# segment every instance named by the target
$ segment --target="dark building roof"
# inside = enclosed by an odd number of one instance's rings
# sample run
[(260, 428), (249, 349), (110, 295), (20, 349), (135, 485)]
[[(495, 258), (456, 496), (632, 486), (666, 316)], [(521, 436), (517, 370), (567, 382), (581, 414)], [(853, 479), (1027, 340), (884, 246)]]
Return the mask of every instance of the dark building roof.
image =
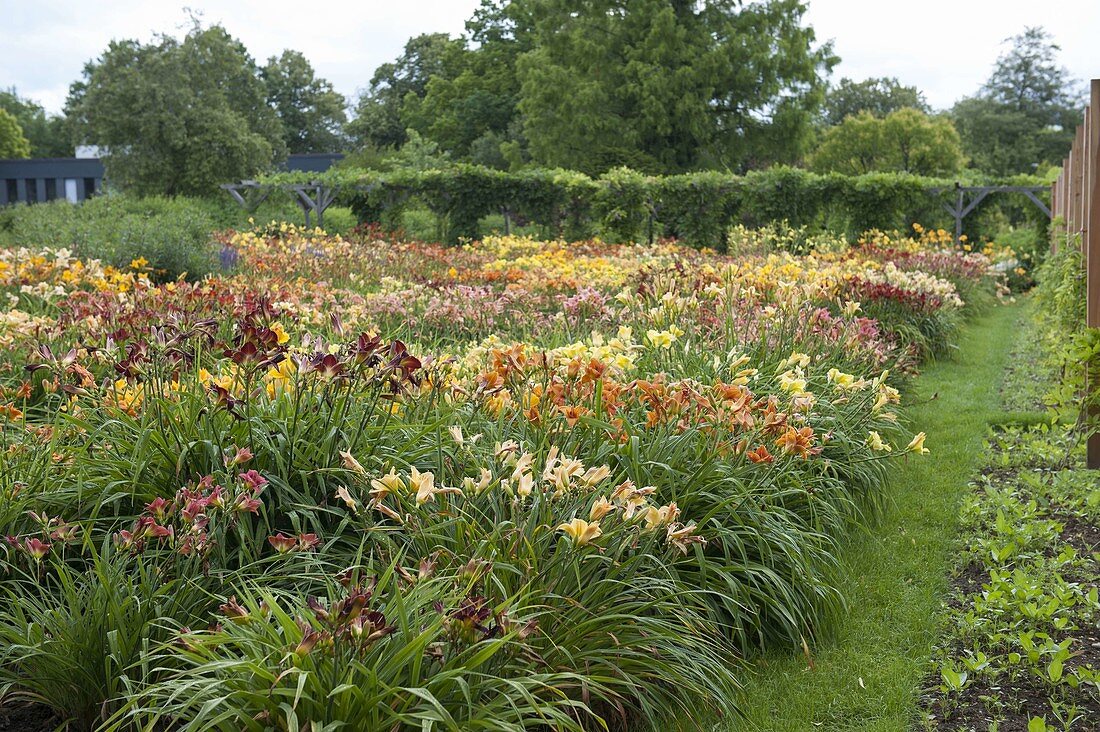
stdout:
[[(25, 159), (0, 159), (0, 179), (75, 178), (104, 178), (104, 168), (102, 162), (97, 158), (29, 158)], [(292, 154), (279, 168), (292, 171), (323, 172), (345, 156), (341, 153)]]

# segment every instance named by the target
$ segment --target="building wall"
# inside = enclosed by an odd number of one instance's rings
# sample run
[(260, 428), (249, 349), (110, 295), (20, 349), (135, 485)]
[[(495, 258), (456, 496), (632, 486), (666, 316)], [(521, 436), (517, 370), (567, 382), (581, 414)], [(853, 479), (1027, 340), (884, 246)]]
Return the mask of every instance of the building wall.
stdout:
[[(63, 158), (0, 159), (0, 205), (21, 202), (31, 203), (59, 199), (66, 199), (75, 203), (103, 190), (104, 166), (98, 158)], [(294, 171), (323, 172), (344, 156), (338, 153), (324, 154), (290, 155), (283, 169)]]
[(55, 158), (40, 158), (36, 159), (10, 159), (0, 160), (0, 205), (18, 202), (38, 202), (67, 198), (75, 202), (83, 200), (101, 190), (103, 186), (104, 167), (99, 159)]

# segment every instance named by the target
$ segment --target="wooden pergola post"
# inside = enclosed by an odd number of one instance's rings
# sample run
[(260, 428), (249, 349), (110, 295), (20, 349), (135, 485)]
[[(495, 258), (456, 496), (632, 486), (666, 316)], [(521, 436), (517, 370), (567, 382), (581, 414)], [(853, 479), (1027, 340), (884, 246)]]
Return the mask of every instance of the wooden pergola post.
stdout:
[[(1086, 325), (1090, 328), (1100, 328), (1100, 79), (1092, 79), (1091, 84), (1090, 104), (1086, 116), (1087, 134), (1082, 166), (1087, 173), (1082, 177), (1086, 184), (1084, 227), (1082, 231), (1082, 245), (1084, 249), (1086, 273)], [(1091, 469), (1100, 469), (1100, 425), (1096, 424), (1100, 416), (1100, 408), (1094, 403), (1100, 396), (1100, 357), (1094, 356), (1086, 366), (1086, 398), (1093, 402), (1088, 412), (1089, 420), (1088, 428), (1094, 429), (1087, 442), (1087, 466)]]

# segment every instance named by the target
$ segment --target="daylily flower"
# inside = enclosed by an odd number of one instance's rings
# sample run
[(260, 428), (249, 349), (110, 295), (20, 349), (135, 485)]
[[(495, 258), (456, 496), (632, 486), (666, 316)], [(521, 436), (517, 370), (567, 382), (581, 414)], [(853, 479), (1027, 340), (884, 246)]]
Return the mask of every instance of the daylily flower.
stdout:
[(322, 543), (320, 537), (314, 533), (300, 533), (297, 537), (297, 551), (311, 551), (317, 548)]
[(588, 487), (593, 486), (605, 480), (611, 476), (611, 471), (608, 465), (603, 465), (598, 467), (589, 469), (578, 478), (581, 484)]
[(303, 629), (303, 635), (301, 640), (294, 649), (294, 653), (299, 656), (307, 656), (322, 639), (322, 632), (310, 628), (308, 629)]
[(360, 475), (366, 475), (366, 470), (349, 451), (340, 451), (340, 454), (343, 466), (347, 469)]
[(828, 372), (827, 377), (830, 382), (835, 384), (839, 389), (845, 389), (854, 388), (857, 384), (856, 377), (850, 374), (844, 373), (836, 368), (831, 368)]
[(430, 472), (421, 473), (413, 466), (410, 473), (409, 481), (410, 489), (416, 492), (416, 501), (418, 505), (433, 501), (436, 495), (445, 494), (461, 494), (461, 488), (441, 486), (436, 487), (434, 474)]
[(755, 449), (746, 453), (747, 458), (754, 463), (770, 463), (774, 462), (774, 456), (770, 454), (765, 445), (760, 445)]
[(492, 474), (487, 468), (481, 467), (479, 479), (476, 481), (471, 477), (465, 477), (463, 480), (463, 487), (465, 491), (475, 494), (479, 494), (487, 488), (492, 481)]
[(336, 491), (336, 497), (342, 500), (349, 509), (356, 513), (358, 512), (357, 503), (345, 486), (339, 486)]
[(606, 515), (616, 509), (616, 505), (605, 497), (600, 497), (593, 505), (590, 510), (590, 521), (598, 521)]
[(295, 550), (298, 544), (296, 537), (287, 536), (280, 532), (276, 535), (268, 537), (268, 541), (275, 550), (280, 554), (285, 554)]
[(647, 507), (641, 515), (646, 524), (646, 528), (651, 530), (667, 524), (671, 524), (678, 518), (680, 511), (675, 503), (671, 503), (667, 505), (659, 507)]
[(907, 447), (907, 450), (919, 454), (928, 454), (930, 451), (923, 446), (927, 435), (922, 431), (917, 434), (911, 441)]
[(233, 505), (233, 510), (242, 513), (247, 513), (258, 514), (259, 508), (263, 505), (262, 501), (247, 493), (241, 493), (236, 498)]
[(247, 622), (251, 619), (248, 610), (238, 602), (235, 595), (230, 597), (227, 601), (219, 606), (219, 611), (229, 619), (236, 623), (242, 623)]
[(804, 393), (809, 385), (800, 368), (783, 372), (779, 378), (780, 387), (785, 391), (797, 394)]
[(158, 497), (145, 506), (145, 512), (149, 514), (159, 521), (164, 521), (172, 508), (172, 505), (162, 497)]
[(529, 496), (532, 493), (534, 485), (534, 476), (529, 473), (524, 473), (519, 476), (516, 487), (516, 494), (522, 498)]
[(51, 551), (51, 544), (42, 541), (36, 538), (27, 538), (24, 542), (23, 547), (27, 554), (37, 561), (45, 557)]
[(666, 541), (677, 548), (681, 553), (686, 554), (688, 550), (688, 545), (696, 543), (705, 544), (707, 540), (695, 534), (696, 525), (693, 523), (688, 525), (670, 525), (667, 530)]
[(814, 433), (812, 427), (805, 427), (798, 429), (787, 427), (783, 434), (776, 441), (776, 446), (786, 453), (798, 455), (804, 459), (821, 452), (821, 448), (812, 448)]
[(871, 448), (872, 450), (882, 452), (889, 452), (893, 449), (888, 443), (884, 441), (880, 434), (876, 431), (870, 431), (868, 434), (867, 443)]
[(618, 503), (623, 510), (623, 515), (626, 520), (630, 520), (638, 509), (646, 504), (648, 496), (656, 492), (656, 488), (651, 486), (639, 489), (635, 487), (634, 483), (628, 480), (616, 487), (611, 496), (612, 500)]
[[(374, 503), (379, 503), (388, 495), (392, 493), (401, 493), (405, 492), (406, 488), (405, 484), (401, 477), (396, 474), (395, 469), (391, 468), (389, 472), (380, 478), (371, 480), (372, 489), (370, 493), (371, 498)], [(362, 470), (361, 465), (358, 469)]]
[(269, 482), (255, 470), (249, 470), (239, 475), (241, 482), (254, 491), (258, 491)]
[(253, 458), (253, 455), (250, 449), (246, 447), (238, 447), (232, 457), (226, 457), (225, 463), (227, 467), (244, 464)]
[(599, 525), (598, 521), (589, 522), (579, 518), (575, 518), (568, 522), (557, 525), (556, 530), (565, 532), (572, 540), (576, 546), (583, 546), (591, 542), (600, 537), (603, 533)]

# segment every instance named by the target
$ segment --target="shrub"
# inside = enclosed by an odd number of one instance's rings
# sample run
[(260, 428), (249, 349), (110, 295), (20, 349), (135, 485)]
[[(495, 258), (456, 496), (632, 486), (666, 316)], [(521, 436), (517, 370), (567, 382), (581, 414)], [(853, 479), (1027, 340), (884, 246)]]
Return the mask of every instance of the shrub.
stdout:
[(60, 248), (69, 249), (82, 258), (97, 259), (119, 268), (128, 268), (133, 261), (144, 259), (154, 279), (164, 281), (185, 275), (195, 280), (215, 270), (218, 261), (212, 235), (217, 223), (204, 205), (188, 199), (144, 198), (108, 195), (94, 198), (76, 206), (64, 201), (14, 207), (9, 215), (8, 241), (17, 246)]

